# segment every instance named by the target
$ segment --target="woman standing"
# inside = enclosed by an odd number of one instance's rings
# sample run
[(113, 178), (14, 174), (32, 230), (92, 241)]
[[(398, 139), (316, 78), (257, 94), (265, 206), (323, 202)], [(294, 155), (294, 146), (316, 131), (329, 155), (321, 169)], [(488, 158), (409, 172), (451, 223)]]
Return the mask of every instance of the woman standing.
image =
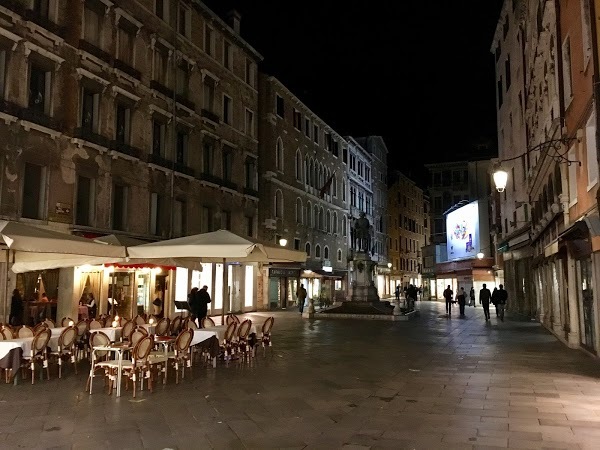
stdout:
[(22, 324), (23, 310), (24, 312), (23, 302), (22, 298), (18, 289), (14, 289), (11, 301), (11, 307), (9, 321), (10, 325), (17, 326)]

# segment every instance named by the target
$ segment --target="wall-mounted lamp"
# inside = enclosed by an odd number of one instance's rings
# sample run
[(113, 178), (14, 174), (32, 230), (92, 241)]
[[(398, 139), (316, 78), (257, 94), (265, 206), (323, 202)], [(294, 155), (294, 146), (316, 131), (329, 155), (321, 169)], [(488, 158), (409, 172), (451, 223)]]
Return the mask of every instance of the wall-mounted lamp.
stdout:
[(483, 252), (479, 252), (478, 254), (477, 252), (477, 258), (481, 260), (482, 259), (483, 259), (485, 255), (484, 254)]
[(390, 262), (388, 262), (387, 265), (390, 270), (392, 267), (392, 263)]
[(287, 244), (287, 239), (283, 238), (280, 238), (279, 241), (279, 245), (283, 247), (285, 247)]

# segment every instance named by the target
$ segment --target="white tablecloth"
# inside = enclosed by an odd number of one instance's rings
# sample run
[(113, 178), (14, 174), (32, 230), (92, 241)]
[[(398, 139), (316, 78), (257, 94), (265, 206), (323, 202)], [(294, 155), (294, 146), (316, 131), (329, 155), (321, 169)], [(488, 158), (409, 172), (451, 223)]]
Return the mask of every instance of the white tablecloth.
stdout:
[(148, 331), (149, 334), (154, 335), (155, 333), (155, 324), (152, 325), (148, 324), (144, 324), (140, 326), (144, 328)]
[(50, 329), (51, 333), (51, 337), (59, 337), (60, 335), (67, 327), (57, 327), (59, 328), (54, 328)]
[(121, 333), (122, 327), (118, 327), (114, 328), (112, 327), (109, 327), (105, 328), (101, 328), (90, 330), (90, 333), (98, 332), (102, 332), (108, 336), (112, 343), (113, 342), (120, 341), (121, 337)]
[[(32, 343), (34, 338), (32, 337), (25, 338), (21, 338), (9, 340), (0, 341), (0, 359), (6, 356), (12, 349), (17, 348), (21, 348), (23, 352), (23, 356), (28, 356), (30, 355)], [(49, 343), (50, 348), (55, 352), (58, 348), (58, 336), (51, 336)]]
[(214, 336), (218, 338), (219, 339), (217, 331), (212, 329), (205, 329), (193, 330), (194, 334), (190, 345), (195, 345), (208, 339)]
[[(208, 328), (202, 329), (203, 330), (216, 332), (218, 338), (221, 342), (224, 338), (227, 327), (227, 325), (218, 325), (220, 326), (216, 326)], [(257, 332), (256, 325), (252, 324), (250, 329), (250, 333), (248, 334), (256, 334)], [(236, 335), (237, 337), (237, 331), (239, 327), (239, 324), (237, 329), (236, 327), (235, 337)]]

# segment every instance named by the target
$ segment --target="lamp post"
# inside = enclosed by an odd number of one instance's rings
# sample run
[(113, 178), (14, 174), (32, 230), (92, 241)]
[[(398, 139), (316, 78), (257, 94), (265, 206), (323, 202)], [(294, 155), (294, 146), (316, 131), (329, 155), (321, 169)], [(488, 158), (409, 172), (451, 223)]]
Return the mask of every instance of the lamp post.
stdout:
[(283, 247), (285, 247), (287, 244), (287, 239), (283, 238), (280, 238), (279, 241), (279, 245)]

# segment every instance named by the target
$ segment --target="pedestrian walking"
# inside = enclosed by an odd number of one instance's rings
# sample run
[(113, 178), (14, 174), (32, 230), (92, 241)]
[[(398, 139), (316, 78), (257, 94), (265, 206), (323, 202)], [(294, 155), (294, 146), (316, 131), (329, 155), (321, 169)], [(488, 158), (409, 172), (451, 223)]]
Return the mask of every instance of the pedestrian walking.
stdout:
[(464, 289), (462, 286), (457, 294), (456, 299), (459, 305), (460, 315), (464, 317), (465, 314), (466, 296)]
[(508, 295), (506, 289), (505, 291), (502, 284), (500, 284), (497, 293), (497, 307), (499, 310), (499, 316), (501, 321), (503, 322), (504, 320), (504, 313)]
[(200, 312), (199, 303), (199, 299), (197, 293), (199, 288), (193, 287), (188, 295), (188, 301), (189, 309), (191, 316), (190, 316), (193, 321), (198, 317)]
[(470, 290), (469, 296), (470, 298), (470, 306), (475, 307), (476, 307), (475, 296), (475, 291), (473, 285)]
[(395, 290), (395, 294), (396, 302), (399, 303), (400, 295), (400, 287), (401, 286), (397, 285)]
[(18, 326), (22, 324), (23, 318), (24, 307), (22, 298), (19, 289), (15, 288), (13, 291), (11, 302), (11, 307), (9, 317), (9, 324), (13, 326)]
[(208, 292), (208, 286), (204, 285), (196, 294), (198, 298), (198, 326), (201, 327), (203, 318), (207, 316), (208, 304), (211, 303), (211, 298)]
[(485, 283), (484, 282), (483, 287), (480, 291), (479, 296), (479, 301), (483, 308), (486, 322), (490, 320), (489, 306), (491, 298), (491, 293), (489, 289), (487, 288)]
[(449, 318), (451, 316), (451, 312), (453, 297), (453, 292), (449, 284), (445, 290), (444, 289), (443, 295), (445, 299), (446, 305), (446, 312)]
[(497, 294), (498, 290), (495, 286), (492, 292), (491, 301), (494, 305), (496, 309), (496, 316), (499, 317), (498, 301), (498, 297)]
[(307, 292), (303, 285), (304, 284), (300, 284), (296, 293), (296, 294), (298, 301), (298, 306), (300, 314), (302, 315), (305, 302), (305, 300), (307, 296)]

